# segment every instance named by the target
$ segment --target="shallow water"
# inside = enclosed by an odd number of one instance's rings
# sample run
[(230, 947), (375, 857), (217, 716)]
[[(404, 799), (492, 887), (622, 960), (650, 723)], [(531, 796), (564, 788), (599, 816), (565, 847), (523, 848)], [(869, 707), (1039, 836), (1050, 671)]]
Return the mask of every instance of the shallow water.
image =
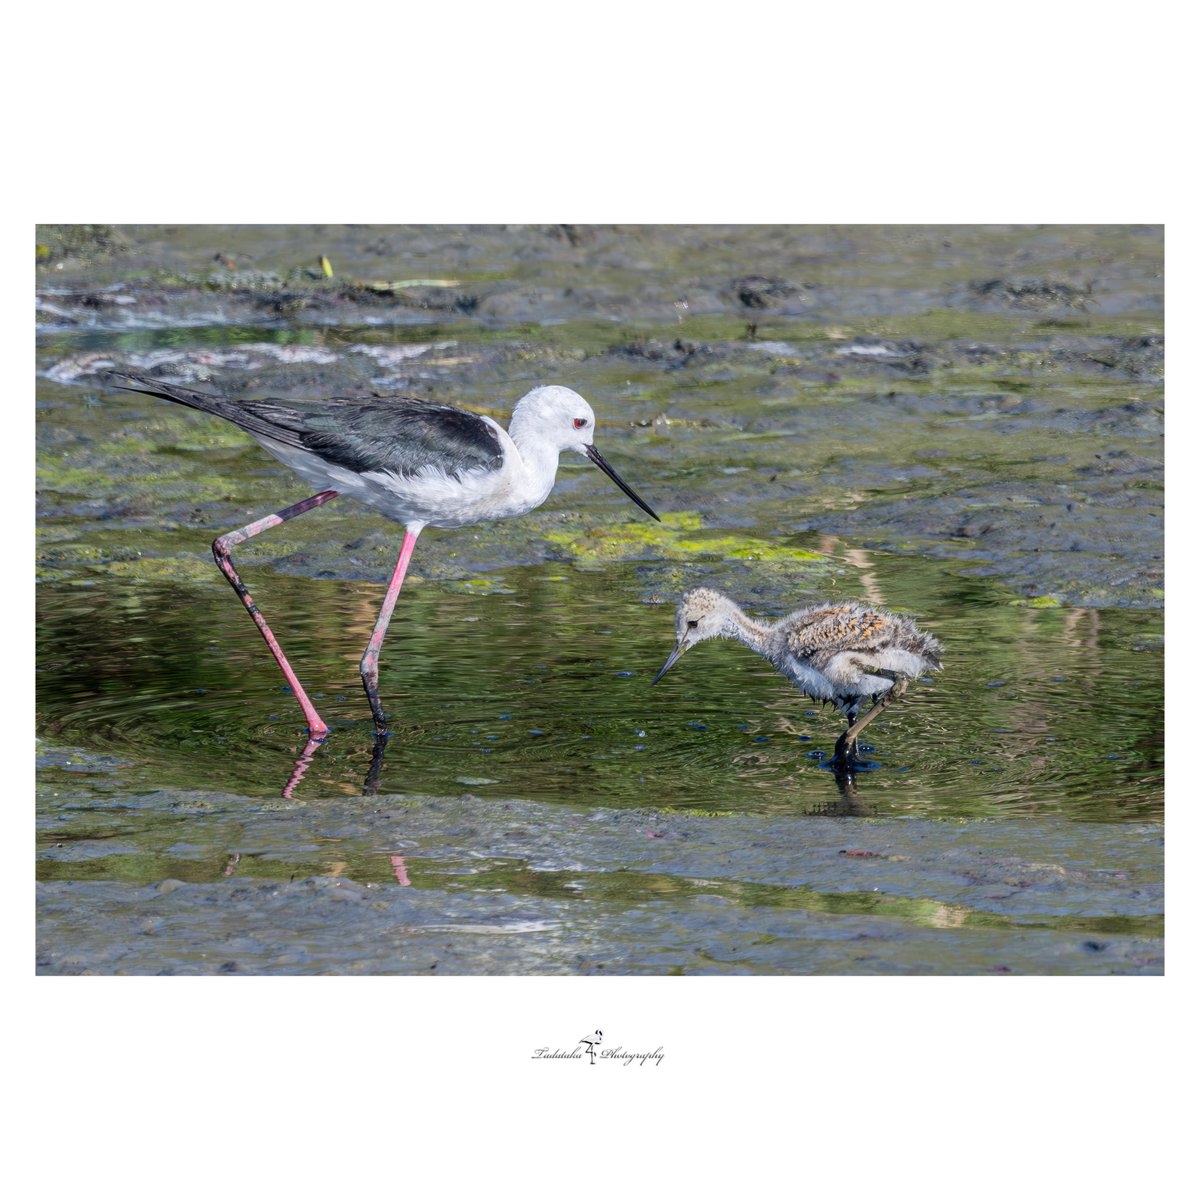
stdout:
[[(131, 231), (125, 255), (57, 259), (69, 273), (40, 281), (38, 656), (40, 971), (894, 971), (1159, 972), (1162, 968), (1161, 282), (1153, 231), (409, 231)], [(393, 735), (380, 757), (356, 670), (399, 542), (398, 528), (341, 499), (241, 548), (239, 568), (333, 732), (307, 760), (301, 714), (207, 550), (212, 537), (303, 496), (303, 487), (233, 428), (150, 398), (100, 390), (94, 377), (106, 365), (156, 370), (259, 395), (401, 389), (500, 414), (533, 382), (567, 381), (594, 401), (605, 456), (665, 517), (654, 525), (588, 464), (565, 461), (548, 504), (518, 521), (421, 537), (380, 664)], [(869, 727), (856, 780), (837, 780), (827, 760), (841, 725), (740, 645), (705, 642), (654, 688), (649, 685), (673, 643), (673, 601), (698, 581), (728, 590), (752, 612), (772, 619), (813, 600), (851, 598), (910, 612), (946, 644), (945, 668)], [(285, 259), (308, 236), (346, 272), (330, 282)], [(454, 278), (459, 284), (372, 290), (369, 281)]]
[[(644, 602), (639, 574), (626, 566), (595, 572), (512, 568), (475, 596), (415, 583), (403, 591), (381, 665), (381, 690), (393, 725), (378, 784), (383, 791), (428, 793), (458, 784), (482, 797), (744, 813), (819, 811), (838, 793), (828, 760), (843, 721), (796, 691), (765, 662), (733, 642), (698, 646), (655, 688), (649, 684), (674, 643), (672, 606)], [(917, 684), (864, 735), (859, 791), (872, 813), (954, 817), (1038, 814), (1106, 822), (1162, 817), (1161, 624), (1158, 613), (1013, 607), (996, 587), (909, 559), (870, 554), (872, 577), (887, 595), (922, 594), (922, 622), (944, 640), (946, 670)], [(299, 710), (234, 595), (158, 586), (139, 587), (136, 604), (106, 605), (106, 593), (90, 588), (44, 594), (39, 611), (39, 700), (43, 733), (57, 743), (123, 757), (120, 786), (197, 788), (203, 784), (251, 796), (279, 795), (307, 739)], [(296, 796), (360, 792), (372, 759), (373, 727), (357, 671), (383, 587), (257, 574), (253, 590), (333, 733), (309, 765)]]

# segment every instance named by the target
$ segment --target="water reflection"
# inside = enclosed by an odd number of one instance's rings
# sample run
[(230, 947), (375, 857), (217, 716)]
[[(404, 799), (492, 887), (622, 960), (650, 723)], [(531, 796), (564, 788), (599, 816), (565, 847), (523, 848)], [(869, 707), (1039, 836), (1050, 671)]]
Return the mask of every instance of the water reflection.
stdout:
[(389, 860), (393, 874), (398, 885), (404, 887), (411, 886), (406, 867), (405, 861), (402, 855), (396, 854), (389, 856)]
[[(870, 772), (878, 765), (858, 758), (848, 759), (831, 755), (827, 764), (839, 793), (838, 801), (811, 806), (806, 811), (813, 815), (842, 816), (869, 816), (872, 812), (871, 806), (859, 795), (856, 779), (860, 771)], [(377, 733), (373, 739), (368, 770), (362, 786), (362, 795), (367, 798), (380, 794), (383, 769), (392, 735)], [(330, 739), (326, 734), (307, 741), (280, 793), (284, 799), (295, 799), (298, 786), (312, 764), (315, 753)], [(734, 765), (744, 767), (757, 761), (754, 756), (740, 756), (734, 760)], [(392, 791), (403, 790), (394, 784)]]
[(316, 751), (327, 739), (327, 733), (319, 736), (310, 737), (296, 762), (292, 771), (282, 790), (281, 794), (284, 799), (291, 799), (296, 788), (308, 770)]
[(815, 804), (805, 809), (807, 814), (817, 816), (848, 817), (867, 817), (873, 815), (874, 809), (860, 794), (857, 787), (858, 764), (835, 758), (830, 760), (830, 771), (838, 791), (838, 800)]
[[(471, 595), (420, 585), (404, 596), (404, 618), (393, 631), (397, 653), (383, 674), (397, 747), (377, 741), (362, 708), (356, 662), (378, 588), (261, 573), (260, 601), (295, 615), (283, 631), (299, 669), (335, 684), (314, 697), (333, 728), (326, 742), (310, 745), (294, 707), (236, 606), (212, 604), (197, 623), (198, 588), (147, 584), (105, 589), (44, 586), (39, 596), (38, 731), (53, 743), (122, 758), (121, 784), (128, 788), (210, 788), (243, 795), (310, 799), (323, 794), (472, 793), (575, 803), (697, 809), (719, 812), (816, 809), (830, 801), (828, 756), (843, 721), (811, 704), (764, 662), (698, 647), (705, 669), (681, 676), (670, 695), (649, 685), (673, 626), (673, 594), (646, 605), (638, 566), (583, 573), (535, 568), (508, 571), (493, 592)], [(1162, 813), (1161, 613), (1117, 610), (1036, 609), (1011, 605), (1011, 593), (929, 563), (872, 553), (861, 561), (885, 605), (916, 612), (946, 644), (945, 669), (935, 683), (918, 683), (871, 727), (870, 770), (861, 770), (838, 801), (847, 812), (866, 802), (875, 814), (995, 815), (1034, 812), (1094, 819), (1156, 818)], [(778, 617), (806, 599), (780, 590), (754, 599), (757, 612)], [(318, 602), (291, 609), (287, 599), (301, 589), (310, 600)], [(838, 592), (864, 595), (848, 577)]]
[(380, 777), (387, 748), (390, 741), (390, 734), (377, 732), (374, 739), (369, 770), (363, 785), (363, 796), (373, 796), (378, 794)]

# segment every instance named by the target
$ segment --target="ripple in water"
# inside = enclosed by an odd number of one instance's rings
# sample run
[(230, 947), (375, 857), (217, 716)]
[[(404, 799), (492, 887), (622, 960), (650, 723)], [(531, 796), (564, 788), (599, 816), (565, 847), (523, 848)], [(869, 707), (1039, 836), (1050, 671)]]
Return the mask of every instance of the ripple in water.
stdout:
[[(377, 783), (380, 792), (445, 794), (459, 777), (486, 778), (478, 793), (608, 805), (652, 805), (722, 812), (823, 809), (839, 795), (828, 761), (843, 719), (802, 696), (762, 661), (734, 643), (707, 642), (656, 689), (648, 686), (672, 641), (670, 608), (640, 604), (635, 583), (620, 569), (537, 586), (545, 571), (509, 571), (510, 595), (447, 595), (425, 587), (406, 592), (385, 646), (380, 683), (393, 730)], [(1162, 662), (1159, 613), (956, 605), (922, 615), (946, 645), (946, 669), (933, 680), (920, 681), (867, 731), (857, 794), (875, 813), (968, 816), (1042, 814), (1095, 820), (1156, 819), (1162, 814)], [(136, 612), (113, 605), (102, 590), (44, 589), (40, 598), (38, 720), (44, 738), (127, 759), (125, 786), (206, 788), (250, 795), (278, 795), (306, 743), (303, 720), (263, 646), (232, 594), (141, 586)], [(333, 732), (314, 754), (296, 795), (359, 792), (371, 767), (374, 733), (356, 670), (378, 598), (363, 586), (267, 575), (256, 581), (257, 597)]]

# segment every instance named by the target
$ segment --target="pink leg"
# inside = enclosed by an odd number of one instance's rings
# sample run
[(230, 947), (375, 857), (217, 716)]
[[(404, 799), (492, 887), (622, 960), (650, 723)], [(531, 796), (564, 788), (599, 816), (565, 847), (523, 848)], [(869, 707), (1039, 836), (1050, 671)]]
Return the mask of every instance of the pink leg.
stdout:
[(402, 547), (376, 624), (360, 664), (360, 671), (367, 696), (370, 703), (377, 730), (381, 734), (386, 733), (386, 722), (378, 692), (378, 661), (383, 641), (420, 529), (406, 529)]
[(299, 503), (216, 539), (212, 547), (216, 562), (251, 615), (284, 675), (303, 711), (311, 737), (328, 732), (328, 726), (323, 722), (298, 680), (261, 613), (237, 573), (230, 557), (231, 549), (252, 537), (323, 504), (338, 495), (337, 491), (329, 490), (318, 493)]

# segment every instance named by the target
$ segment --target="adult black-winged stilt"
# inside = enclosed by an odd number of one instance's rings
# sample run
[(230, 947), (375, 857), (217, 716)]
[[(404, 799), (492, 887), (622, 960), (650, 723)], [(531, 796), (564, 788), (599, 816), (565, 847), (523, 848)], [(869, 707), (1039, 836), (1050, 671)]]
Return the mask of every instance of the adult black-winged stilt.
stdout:
[[(829, 701), (848, 719), (848, 727), (835, 744), (834, 762), (840, 766), (854, 761), (858, 734), (892, 701), (902, 695), (910, 680), (941, 668), (941, 645), (933, 636), (920, 630), (910, 618), (852, 603), (818, 605), (798, 610), (772, 624), (753, 620), (729, 597), (712, 589), (696, 588), (683, 594), (676, 613), (677, 643), (653, 682), (657, 683), (692, 645), (712, 637), (733, 637), (764, 657), (802, 691), (816, 701)], [(868, 699), (874, 704), (862, 717), (857, 716)]]
[(545, 386), (533, 389), (516, 403), (507, 431), (489, 417), (416, 398), (336, 398), (313, 400), (233, 400), (136, 373), (107, 372), (103, 379), (112, 386), (170, 400), (226, 419), (253, 436), (266, 450), (320, 490), (307, 499), (218, 538), (212, 543), (215, 560), (252, 616), (302, 708), (313, 738), (328, 731), (232, 564), (232, 547), (345, 493), (377, 509), (407, 529), (376, 625), (361, 661), (360, 672), (378, 732), (387, 730), (378, 692), (378, 660), (383, 640), (419, 533), (427, 526), (449, 528), (522, 514), (542, 504), (554, 484), (560, 453), (570, 449), (586, 456), (656, 521), (658, 516), (616, 473), (592, 443), (596, 417), (588, 403), (569, 387)]

